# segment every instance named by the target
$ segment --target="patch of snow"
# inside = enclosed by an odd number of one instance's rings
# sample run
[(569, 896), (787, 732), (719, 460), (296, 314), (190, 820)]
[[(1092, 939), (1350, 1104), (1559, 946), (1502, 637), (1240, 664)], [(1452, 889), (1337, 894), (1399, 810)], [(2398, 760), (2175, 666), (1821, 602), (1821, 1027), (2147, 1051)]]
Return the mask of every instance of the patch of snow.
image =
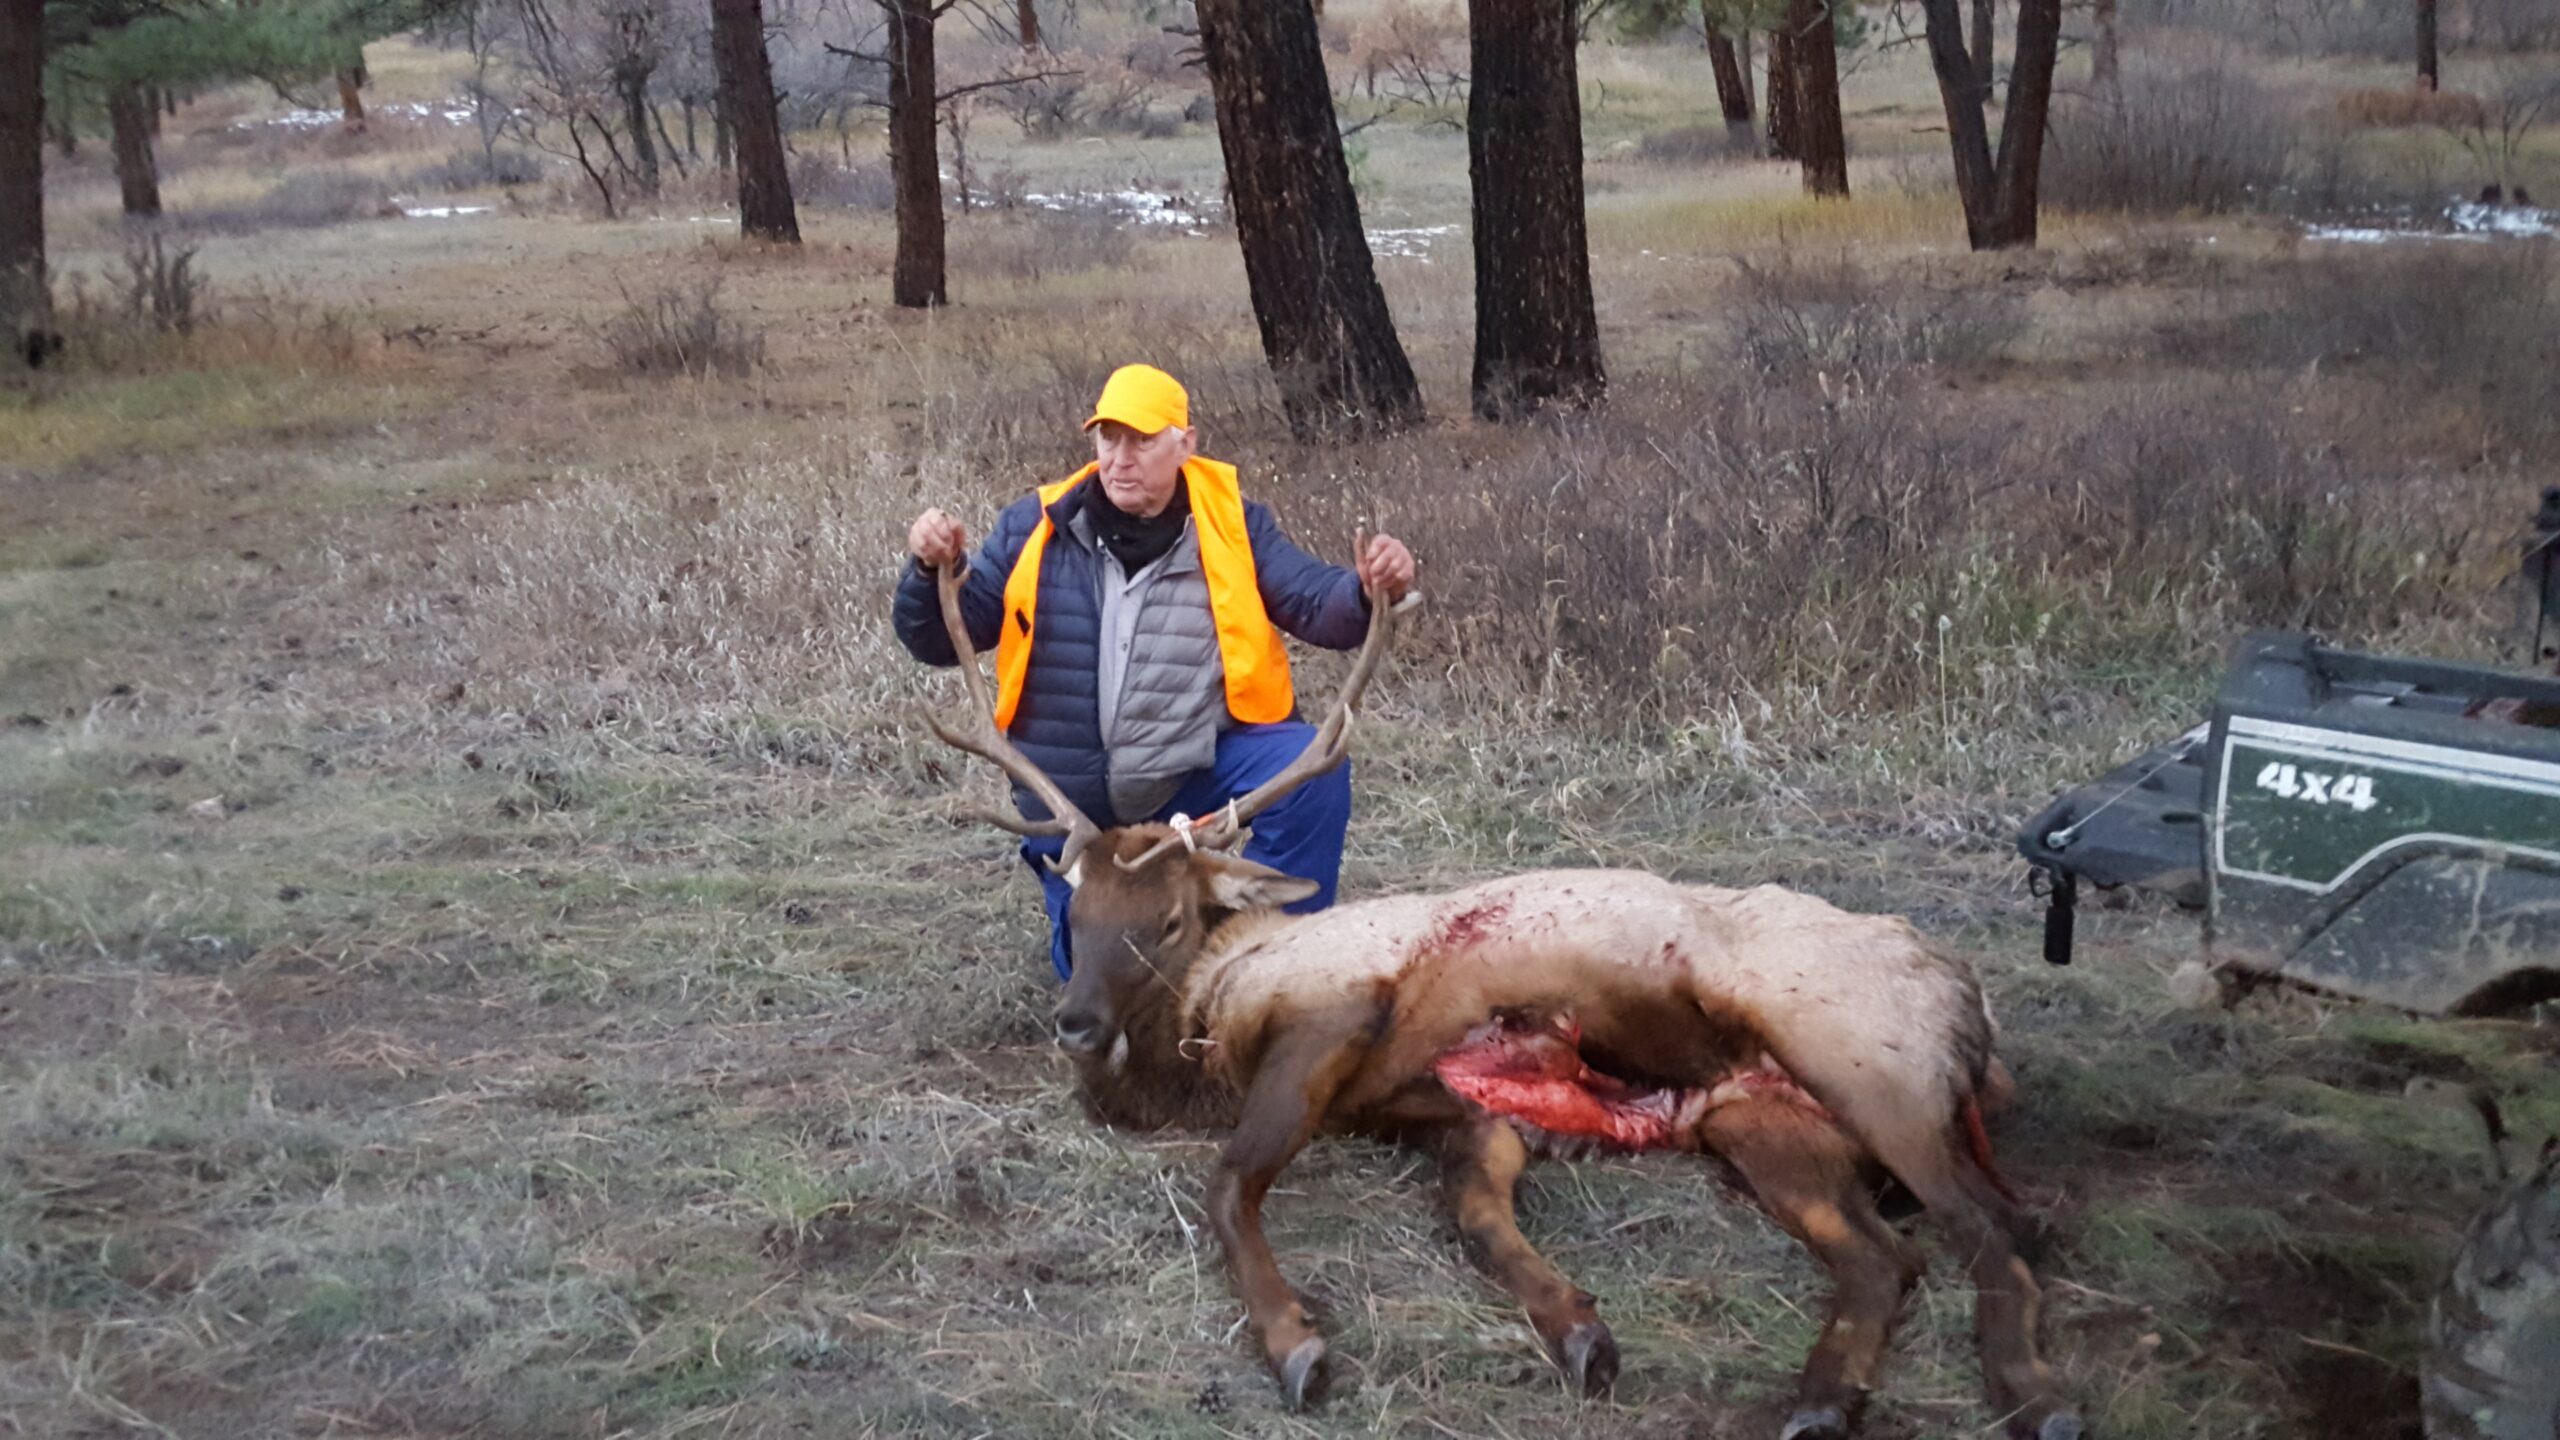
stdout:
[[(385, 117), (400, 119), (433, 120), (452, 125), (472, 124), (474, 112), (467, 103), (455, 101), (438, 102), (402, 102), (375, 106), (368, 109), (368, 118)], [(235, 121), (232, 128), (240, 130), (264, 128), (317, 129), (342, 123), (343, 115), (337, 110), (295, 109), (276, 116)]]
[(2549, 237), (2560, 233), (2560, 213), (2528, 206), (2510, 206), (2469, 202), (2455, 205), (2448, 213), (2448, 218), (2458, 231), (2468, 234), (2486, 234), (2533, 238)]
[(449, 219), (481, 214), (491, 213), (494, 207), (486, 205), (472, 206), (439, 206), (410, 208), (405, 205), (401, 207), (403, 218)]
[(2304, 229), (2306, 239), (2349, 244), (2378, 244), (2405, 241), (2483, 242), (2501, 238), (2543, 238), (2560, 236), (2560, 212), (2531, 207), (2465, 202), (2448, 207), (2438, 222), (2429, 223), (2413, 216), (2404, 223), (2376, 225), (2311, 225)]
[(1365, 233), (1374, 256), (1392, 258), (1418, 258), (1427, 261), (1432, 242), (1439, 237), (1455, 234), (1459, 227), (1453, 223), (1435, 226), (1369, 229)]
[(1217, 213), (1217, 203), (1197, 201), (1179, 193), (1127, 188), (1118, 190), (1057, 193), (1025, 193), (1024, 200), (1049, 211), (1100, 213), (1129, 219), (1141, 224), (1179, 226), (1192, 236), (1204, 233), (1199, 227)]

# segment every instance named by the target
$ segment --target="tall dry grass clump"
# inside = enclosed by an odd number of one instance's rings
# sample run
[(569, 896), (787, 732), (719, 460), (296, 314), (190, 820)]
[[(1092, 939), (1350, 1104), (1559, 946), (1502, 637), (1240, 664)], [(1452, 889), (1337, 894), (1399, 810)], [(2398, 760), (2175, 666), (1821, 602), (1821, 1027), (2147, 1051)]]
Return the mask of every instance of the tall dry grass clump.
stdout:
[(489, 513), (431, 556), (335, 555), (340, 586), (383, 607), (366, 660), (366, 689), (397, 694), (449, 694), (479, 710), (547, 717), (543, 723), (708, 734), (733, 721), (780, 712), (858, 724), (888, 705), (910, 673), (885, 624), (885, 596), (896, 575), (907, 520), (936, 492), (888, 455), (840, 468), (804, 462), (756, 462), (705, 477), (644, 470), (592, 475), (549, 500)]
[(765, 337), (720, 303), (718, 280), (690, 287), (670, 286), (636, 297), (624, 290), (620, 307), (594, 330), (618, 370), (634, 375), (743, 376), (764, 363)]
[(2296, 119), (2259, 81), (2234, 64), (2219, 60), (2128, 56), (2117, 86), (2091, 92), (2058, 107), (2042, 168), (2043, 195), (2052, 203), (2071, 210), (2142, 214), (2231, 211), (2267, 205), (2283, 182), (2296, 144)]

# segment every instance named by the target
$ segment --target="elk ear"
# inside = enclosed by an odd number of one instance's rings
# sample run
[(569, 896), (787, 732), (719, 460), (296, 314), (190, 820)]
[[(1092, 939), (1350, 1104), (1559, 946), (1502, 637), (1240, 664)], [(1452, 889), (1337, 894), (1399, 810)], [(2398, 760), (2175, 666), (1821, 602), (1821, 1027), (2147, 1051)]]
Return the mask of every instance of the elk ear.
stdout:
[(1281, 906), (1316, 894), (1322, 887), (1316, 882), (1289, 875), (1259, 863), (1223, 855), (1201, 853), (1193, 860), (1206, 881), (1208, 902), (1218, 907), (1238, 911)]

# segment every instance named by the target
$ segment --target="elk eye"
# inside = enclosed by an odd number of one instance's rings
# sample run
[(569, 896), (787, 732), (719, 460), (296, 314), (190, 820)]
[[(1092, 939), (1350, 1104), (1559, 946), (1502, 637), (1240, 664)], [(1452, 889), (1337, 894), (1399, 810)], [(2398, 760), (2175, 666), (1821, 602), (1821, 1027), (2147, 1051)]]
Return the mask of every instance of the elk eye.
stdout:
[(1178, 911), (1168, 917), (1164, 927), (1161, 939), (1165, 942), (1170, 942), (1178, 937), (1183, 927), (1183, 915)]

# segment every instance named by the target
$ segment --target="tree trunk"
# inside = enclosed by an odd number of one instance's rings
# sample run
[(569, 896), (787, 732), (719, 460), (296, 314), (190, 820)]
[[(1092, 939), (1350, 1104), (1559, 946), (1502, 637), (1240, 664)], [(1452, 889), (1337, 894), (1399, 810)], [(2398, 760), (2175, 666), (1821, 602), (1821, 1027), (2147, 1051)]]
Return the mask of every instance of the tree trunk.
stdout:
[(2116, 86), (2120, 74), (2120, 49), (2118, 29), (2119, 0), (2093, 0), (2092, 78), (2093, 86), (2103, 88)]
[(1308, 439), (1329, 432), (1373, 432), (1406, 427), (1424, 418), (1419, 390), (1380, 290), (1343, 153), (1311, 0), (1196, 0), (1201, 47), (1213, 90), (1233, 214), (1261, 337), (1292, 431)]
[(367, 117), (360, 91), (367, 77), (360, 59), (354, 65), (339, 68), (334, 74), (340, 101), (342, 122), (347, 129), (361, 132), (366, 126)]
[(2017, 44), (1996, 161), (1992, 153), (1977, 72), (1964, 44), (1958, 0), (1922, 0), (1929, 53), (1948, 121), (1957, 185), (1972, 249), (1988, 250), (2035, 244), (2039, 173), (2055, 63), (2059, 47), (2061, 0), (2021, 0)]
[(899, 307), (924, 308), (947, 304), (944, 219), (939, 171), (936, 103), (935, 12), (932, 0), (882, 0), (889, 12), (889, 120), (891, 165), (895, 198), (896, 248), (893, 272), (893, 302)]
[(2423, 90), (2434, 91), (2439, 88), (2438, 0), (2415, 0), (2415, 52), (2417, 83)]
[(715, 100), (712, 119), (714, 162), (716, 167), (724, 171), (732, 169), (734, 150), (734, 130), (725, 104)]
[(1018, 34), (1021, 48), (1026, 51), (1035, 51), (1041, 46), (1041, 31), (1035, 0), (1017, 0), (1016, 14)]
[[(700, 158), (698, 127), (698, 102), (691, 94), (679, 96), (679, 105), (684, 137), (683, 147), (686, 158), (698, 162)], [(716, 57), (717, 33), (716, 28), (714, 33), (715, 55), (715, 67), (718, 62)]]
[(1768, 154), (1772, 159), (1789, 160), (1798, 158), (1795, 45), (1791, 27), (1782, 19), (1768, 34), (1768, 72), (1764, 110), (1768, 140)]
[(43, 217), (45, 0), (0, 0), (0, 321), (13, 341), (22, 339), (25, 331), (50, 324)]
[(1746, 74), (1732, 38), (1711, 25), (1707, 32), (1707, 43), (1722, 117), (1729, 130), (1748, 132), (1753, 122), (1753, 107)]
[(156, 162), (151, 142), (152, 109), (148, 95), (138, 86), (125, 83), (110, 90), (107, 99), (115, 167), (122, 193), (123, 213), (128, 216), (149, 217), (161, 214)]
[(1821, 197), (1847, 197), (1849, 186), (1837, 65), (1837, 32), (1831, 0), (1791, 0), (1787, 27), (1794, 35), (1795, 141), (1807, 193)]
[(1988, 104), (1995, 84), (1995, 0), (1971, 0), (1972, 24), (1970, 42), (1970, 56), (1984, 104)]
[[(737, 117), (737, 184), (742, 233), (748, 237), (796, 245), (800, 239), (791, 191), (759, 0), (712, 0), (712, 48), (722, 111)], [(685, 111), (688, 148), (693, 137), (690, 103)]]
[(1588, 264), (1577, 74), (1575, 0), (1470, 0), (1471, 78), (1468, 112), (1476, 307), (1472, 400), (1479, 416), (1497, 421), (1523, 419), (1548, 399), (1579, 405), (1599, 400), (1605, 384)]
[(2038, 236), (2040, 172), (2062, 26), (2062, 0), (2018, 0), (2015, 49), (1995, 170), (1999, 189), (1998, 248), (2035, 246)]
[(630, 138), (632, 150), (631, 173), (635, 188), (641, 195), (654, 197), (660, 193), (661, 173), (655, 144), (651, 134), (651, 111), (646, 94), (652, 68), (631, 66), (617, 69), (613, 77), (613, 84), (623, 103), (625, 129)]

